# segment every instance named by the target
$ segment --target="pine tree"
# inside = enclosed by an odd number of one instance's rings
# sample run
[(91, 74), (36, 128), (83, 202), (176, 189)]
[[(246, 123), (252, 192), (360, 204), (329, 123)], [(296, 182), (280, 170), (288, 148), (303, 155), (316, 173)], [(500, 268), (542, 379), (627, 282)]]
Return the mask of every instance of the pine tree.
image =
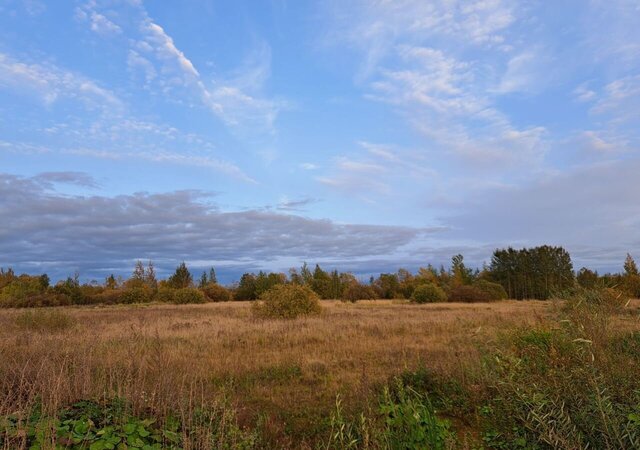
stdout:
[(176, 289), (180, 289), (184, 288), (191, 287), (193, 281), (192, 276), (187, 268), (185, 262), (182, 262), (176, 269), (173, 275), (169, 277), (167, 281), (170, 286)]
[(215, 270), (212, 266), (209, 272), (209, 282), (215, 284), (217, 284), (217, 278)]
[(203, 271), (199, 281), (198, 287), (202, 289), (203, 288), (208, 284), (208, 280), (207, 273)]

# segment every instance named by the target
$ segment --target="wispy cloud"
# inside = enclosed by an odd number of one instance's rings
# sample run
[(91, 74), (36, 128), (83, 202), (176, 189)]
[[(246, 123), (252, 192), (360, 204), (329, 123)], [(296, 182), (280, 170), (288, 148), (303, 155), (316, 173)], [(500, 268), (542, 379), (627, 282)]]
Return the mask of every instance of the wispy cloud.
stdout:
[(50, 106), (62, 99), (68, 99), (81, 102), (87, 109), (123, 109), (123, 103), (114, 93), (91, 80), (81, 75), (59, 67), (51, 63), (38, 63), (18, 60), (9, 55), (0, 53), (0, 88), (13, 89), (32, 95), (41, 100), (45, 105)]
[(226, 77), (218, 75), (204, 75), (178, 45), (168, 31), (149, 15), (141, 2), (131, 3), (126, 11), (119, 13), (139, 18), (132, 23), (138, 28), (132, 28), (131, 18), (119, 24), (110, 21), (104, 16), (110, 12), (116, 17), (111, 5), (102, 5), (95, 1), (91, 0), (78, 9), (80, 15), (90, 22), (92, 30), (104, 35), (115, 34), (102, 32), (108, 29), (113, 31), (128, 27), (127, 34), (136, 37), (121, 41), (129, 47), (127, 61), (128, 66), (132, 73), (141, 73), (146, 89), (156, 89), (164, 96), (171, 97), (172, 101), (181, 100), (186, 104), (197, 102), (223, 121), (226, 125), (239, 132), (251, 134), (256, 132), (271, 133), (275, 132), (275, 122), (281, 110), (287, 107), (287, 101), (268, 98), (261, 93), (270, 73), (271, 50), (265, 42), (260, 42), (238, 70)]
[[(350, 43), (362, 56), (362, 68), (359, 78), (367, 98), (393, 104), (412, 126), (426, 137), (425, 149), (441, 158), (453, 157), (467, 165), (468, 170), (475, 168), (483, 172), (491, 167), (496, 175), (519, 166), (525, 171), (542, 164), (546, 150), (544, 126), (517, 126), (497, 105), (499, 96), (514, 92), (526, 92), (536, 88), (540, 83), (535, 75), (541, 68), (540, 52), (519, 51), (508, 38), (514, 33), (511, 29), (522, 13), (517, 3), (497, 0), (473, 3), (453, 1), (424, 2), (407, 0), (400, 2), (359, 3), (347, 2), (338, 6), (333, 18), (338, 20), (338, 25), (333, 25), (332, 38)], [(347, 16), (354, 25), (350, 26), (340, 21)]]

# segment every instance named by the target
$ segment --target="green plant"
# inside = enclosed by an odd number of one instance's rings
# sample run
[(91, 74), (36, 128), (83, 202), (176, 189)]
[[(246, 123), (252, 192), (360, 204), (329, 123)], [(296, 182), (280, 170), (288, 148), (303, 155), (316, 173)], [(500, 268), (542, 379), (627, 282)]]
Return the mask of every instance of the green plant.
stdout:
[(147, 303), (151, 301), (153, 297), (153, 291), (149, 287), (142, 285), (144, 286), (135, 287), (123, 290), (119, 297), (119, 301), (123, 303), (133, 304), (134, 303)]
[(411, 297), (411, 301), (418, 303), (422, 303), (443, 302), (447, 300), (447, 296), (445, 292), (438, 286), (433, 283), (425, 283), (416, 287)]
[(398, 379), (393, 391), (387, 387), (384, 391), (380, 409), (385, 421), (385, 437), (388, 447), (392, 449), (426, 449), (439, 450), (449, 448), (453, 437), (448, 421), (439, 419), (428, 397), (420, 394), (411, 388), (404, 387)]
[(319, 314), (322, 310), (317, 294), (306, 286), (291, 284), (285, 285), (276, 285), (261, 295), (260, 301), (252, 305), (253, 312), (257, 317), (270, 318), (279, 318), (292, 319), (301, 316)]
[[(639, 360), (634, 349), (637, 339), (636, 333), (614, 331), (610, 325), (614, 315), (622, 312), (625, 301), (614, 290), (579, 290), (572, 293), (565, 302), (561, 327), (548, 329), (526, 328), (508, 334), (504, 343), (489, 362), (485, 383), (490, 386), (491, 398), (485, 405), (493, 414), (483, 416), (486, 442), (497, 448), (640, 448), (640, 431), (635, 421), (640, 397), (640, 380), (628, 373), (637, 373)], [(507, 446), (508, 442), (521, 444)]]
[(330, 427), (329, 440), (322, 445), (323, 448), (340, 450), (376, 448), (376, 436), (372, 421), (362, 413), (358, 417), (357, 422), (347, 420), (344, 416), (341, 397), (336, 395), (335, 408), (330, 419)]
[(195, 288), (184, 288), (175, 290), (173, 297), (173, 303), (179, 304), (200, 303), (206, 303), (206, 299), (204, 294), (199, 290)]
[(87, 401), (78, 402), (71, 407), (62, 410), (55, 417), (42, 415), (37, 407), (25, 422), (15, 415), (0, 418), (0, 445), (11, 448), (26, 447), (33, 450), (59, 448), (99, 450), (116, 449), (181, 449), (181, 439), (177, 424), (160, 427), (155, 419), (143, 419), (125, 414), (121, 400), (116, 399), (110, 403), (103, 404)]
[(156, 296), (157, 300), (162, 302), (178, 304), (194, 304), (206, 303), (207, 300), (204, 294), (201, 290), (194, 288), (188, 288), (176, 289), (165, 287), (160, 287)]

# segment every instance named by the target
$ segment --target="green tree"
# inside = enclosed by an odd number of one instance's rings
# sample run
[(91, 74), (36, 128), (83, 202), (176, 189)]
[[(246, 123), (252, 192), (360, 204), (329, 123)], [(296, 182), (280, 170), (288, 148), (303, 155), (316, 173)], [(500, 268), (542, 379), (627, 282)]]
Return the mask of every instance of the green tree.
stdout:
[(389, 299), (393, 299), (399, 297), (400, 286), (397, 274), (390, 274), (382, 273), (374, 283), (375, 287), (379, 294), (380, 298)]
[(199, 281), (198, 286), (201, 289), (208, 285), (208, 281), (209, 282), (208, 278), (207, 273), (203, 271)]
[(599, 277), (597, 271), (593, 271), (583, 266), (578, 272), (576, 276), (576, 281), (581, 287), (590, 289), (596, 287), (599, 281)]
[(326, 272), (317, 264), (316, 265), (312, 275), (312, 278), (310, 282), (310, 286), (314, 292), (315, 292), (323, 299), (327, 299), (332, 298), (332, 283), (331, 276)]
[(489, 270), (491, 280), (499, 283), (504, 287), (510, 298), (523, 299), (528, 298), (547, 299), (555, 292), (571, 288), (574, 284), (574, 278), (573, 267), (569, 253), (563, 247), (554, 247), (546, 245), (529, 249), (525, 248), (518, 250), (512, 248), (504, 249), (497, 249), (493, 254)]
[(235, 291), (234, 299), (239, 300), (256, 300), (258, 296), (256, 288), (256, 278), (254, 274), (246, 273), (242, 275), (238, 285)]
[(167, 283), (170, 287), (176, 289), (180, 289), (187, 288), (192, 286), (193, 282), (192, 276), (187, 267), (183, 261), (176, 269), (173, 275), (168, 278)]

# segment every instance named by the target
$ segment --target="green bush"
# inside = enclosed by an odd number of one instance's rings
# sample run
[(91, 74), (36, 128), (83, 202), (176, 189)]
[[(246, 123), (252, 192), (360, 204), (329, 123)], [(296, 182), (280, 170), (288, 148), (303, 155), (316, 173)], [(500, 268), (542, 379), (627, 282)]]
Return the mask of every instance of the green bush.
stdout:
[(181, 289), (176, 289), (173, 294), (173, 303), (178, 304), (197, 304), (206, 303), (206, 299), (204, 294), (199, 290), (195, 288), (183, 288)]
[(119, 302), (122, 303), (132, 304), (135, 303), (147, 303), (153, 300), (153, 291), (149, 288), (145, 286), (140, 286), (142, 287), (137, 287), (123, 290), (119, 297)]
[(376, 299), (377, 297), (375, 290), (370, 286), (365, 285), (358, 283), (351, 283), (343, 292), (342, 296), (342, 300), (345, 301), (355, 302), (358, 300), (367, 300)]
[(277, 285), (271, 288), (260, 296), (260, 301), (252, 305), (254, 315), (258, 317), (269, 318), (279, 318), (292, 319), (300, 316), (318, 314), (322, 311), (318, 295), (307, 286), (292, 284), (285, 285)]
[(411, 297), (412, 302), (423, 304), (421, 303), (443, 302), (447, 300), (447, 296), (445, 292), (438, 286), (433, 283), (427, 283), (419, 285), (415, 288)]
[(216, 302), (226, 302), (232, 300), (232, 296), (230, 291), (224, 287), (216, 283), (210, 283), (203, 287), (202, 290), (209, 301)]
[(507, 299), (508, 297), (507, 293), (503, 286), (497, 283), (492, 282), (485, 280), (479, 280), (474, 283), (474, 286), (487, 295), (489, 299), (494, 301)]

